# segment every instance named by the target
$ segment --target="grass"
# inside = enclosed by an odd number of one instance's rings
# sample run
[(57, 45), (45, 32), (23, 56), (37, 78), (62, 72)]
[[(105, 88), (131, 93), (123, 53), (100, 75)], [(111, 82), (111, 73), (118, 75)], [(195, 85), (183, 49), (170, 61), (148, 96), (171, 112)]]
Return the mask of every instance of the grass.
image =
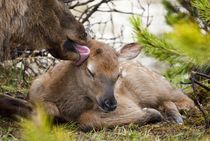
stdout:
[(17, 69), (9, 67), (7, 68), (3, 68), (0, 64), (0, 93), (7, 93), (12, 94), (16, 96), (26, 95), (28, 93), (28, 89), (30, 85), (30, 83), (32, 79), (31, 77), (24, 77), (23, 70), (21, 69)]
[[(132, 124), (124, 126), (118, 126), (112, 129), (103, 129), (99, 131), (93, 131), (86, 133), (79, 131), (75, 123), (68, 123), (60, 125), (52, 125), (49, 118), (40, 110), (38, 115), (31, 120), (20, 119), (19, 121), (15, 121), (11, 119), (0, 117), (0, 141), (23, 141), (21, 140), (30, 141), (65, 141), (69, 140), (82, 141), (86, 140), (95, 141), (154, 141), (187, 141), (185, 140), (194, 141), (206, 141), (210, 140), (210, 130), (204, 132), (204, 122), (202, 117), (199, 111), (195, 110), (190, 111), (186, 116), (185, 123), (184, 125), (180, 125), (171, 123), (162, 122), (162, 123), (146, 125), (141, 127), (137, 125)], [(32, 78), (26, 77), (26, 81), (23, 80), (22, 70), (0, 68), (0, 93), (7, 93), (16, 97), (25, 97), (28, 92), (28, 89)], [(210, 112), (210, 104), (206, 104), (205, 107), (208, 112)]]

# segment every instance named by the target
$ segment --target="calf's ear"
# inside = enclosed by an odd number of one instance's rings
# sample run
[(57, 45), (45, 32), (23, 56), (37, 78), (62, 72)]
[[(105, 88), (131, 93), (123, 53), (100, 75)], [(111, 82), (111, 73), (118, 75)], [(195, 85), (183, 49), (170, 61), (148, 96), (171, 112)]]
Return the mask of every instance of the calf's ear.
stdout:
[(121, 49), (117, 51), (117, 54), (120, 60), (129, 60), (133, 59), (138, 56), (141, 50), (141, 46), (139, 44), (135, 43), (130, 43), (125, 45), (121, 48)]

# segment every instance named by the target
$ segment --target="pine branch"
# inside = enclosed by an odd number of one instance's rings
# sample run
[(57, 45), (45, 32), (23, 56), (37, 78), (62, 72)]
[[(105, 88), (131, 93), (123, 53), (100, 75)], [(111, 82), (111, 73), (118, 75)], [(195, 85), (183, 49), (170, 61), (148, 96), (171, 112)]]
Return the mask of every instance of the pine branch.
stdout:
[(136, 35), (137, 41), (145, 47), (144, 49), (144, 53), (147, 55), (154, 57), (160, 60), (161, 61), (165, 61), (170, 62), (174, 60), (176, 58), (180, 56), (180, 54), (176, 49), (172, 48), (172, 46), (168, 44), (162, 39), (158, 38), (154, 35), (148, 32), (148, 30), (142, 26), (141, 19), (137, 17), (132, 17), (130, 20), (134, 28), (134, 31)]
[(210, 50), (209, 46), (210, 42), (210, 34), (203, 35), (200, 30), (194, 23), (183, 23), (175, 24), (173, 32), (165, 34), (161, 36), (156, 36), (148, 32), (147, 28), (143, 27), (142, 23), (140, 18), (136, 17), (132, 17), (130, 20), (134, 28), (134, 31), (136, 35), (137, 42), (143, 46), (143, 52), (147, 55), (153, 57), (170, 65), (170, 67), (165, 75), (167, 78), (172, 79), (176, 82), (183, 80), (185, 75), (195, 66), (201, 66), (204, 64), (209, 64), (210, 60)]
[(193, 2), (191, 3), (194, 8), (196, 8), (198, 15), (203, 22), (205, 26), (209, 28), (210, 26), (210, 1), (208, 0), (201, 0), (197, 1), (199, 0), (193, 0), (195, 1), (191, 1)]

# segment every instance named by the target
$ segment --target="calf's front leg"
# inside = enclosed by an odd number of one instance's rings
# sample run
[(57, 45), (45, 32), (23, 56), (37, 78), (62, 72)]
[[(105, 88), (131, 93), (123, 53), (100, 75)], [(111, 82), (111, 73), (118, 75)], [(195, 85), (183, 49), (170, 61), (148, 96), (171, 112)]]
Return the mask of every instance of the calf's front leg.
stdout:
[(82, 113), (79, 119), (78, 120), (80, 128), (84, 131), (88, 131), (92, 129), (100, 129), (104, 127), (113, 127), (117, 125), (124, 125), (132, 123), (136, 123), (140, 125), (145, 125), (143, 124), (158, 122), (162, 120), (162, 115), (157, 110), (149, 108), (146, 108), (142, 109), (136, 105), (135, 107), (130, 107), (130, 105), (122, 105), (124, 106), (119, 105), (115, 111), (107, 113), (102, 112), (104, 111), (96, 110), (92, 110)]

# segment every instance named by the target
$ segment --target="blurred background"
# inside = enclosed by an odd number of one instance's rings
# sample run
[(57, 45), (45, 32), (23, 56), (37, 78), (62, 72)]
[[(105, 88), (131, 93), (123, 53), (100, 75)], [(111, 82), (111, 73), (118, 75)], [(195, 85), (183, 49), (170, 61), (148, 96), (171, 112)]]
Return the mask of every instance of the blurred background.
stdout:
[[(80, 21), (83, 22), (86, 27), (90, 32), (92, 36), (99, 40), (104, 41), (109, 44), (113, 47), (117, 48), (122, 46), (127, 43), (134, 42), (134, 36), (133, 28), (130, 22), (129, 18), (133, 15), (137, 15), (142, 17), (142, 21), (144, 26), (148, 27), (150, 32), (157, 35), (162, 33), (167, 32), (172, 30), (170, 26), (166, 24), (165, 19), (166, 11), (160, 0), (113, 0), (105, 2), (100, 3), (100, 0), (91, 1), (91, 0), (87, 1), (79, 1), (80, 4), (78, 4), (78, 1), (71, 1), (69, 4), (67, 0), (67, 5), (74, 7), (74, 9), (71, 9), (72, 13), (77, 16)], [(142, 53), (139, 57), (139, 61), (146, 66), (149, 67), (158, 72), (164, 72), (168, 65), (161, 63), (154, 59), (146, 56)], [(93, 11), (92, 15), (87, 18), (87, 13), (93, 9), (90, 7), (94, 7), (99, 4), (101, 5)], [(174, 0), (170, 1), (175, 4), (177, 2)], [(75, 7), (71, 5), (81, 5), (82, 6), (77, 6)], [(84, 5), (80, 3), (89, 3)]]

